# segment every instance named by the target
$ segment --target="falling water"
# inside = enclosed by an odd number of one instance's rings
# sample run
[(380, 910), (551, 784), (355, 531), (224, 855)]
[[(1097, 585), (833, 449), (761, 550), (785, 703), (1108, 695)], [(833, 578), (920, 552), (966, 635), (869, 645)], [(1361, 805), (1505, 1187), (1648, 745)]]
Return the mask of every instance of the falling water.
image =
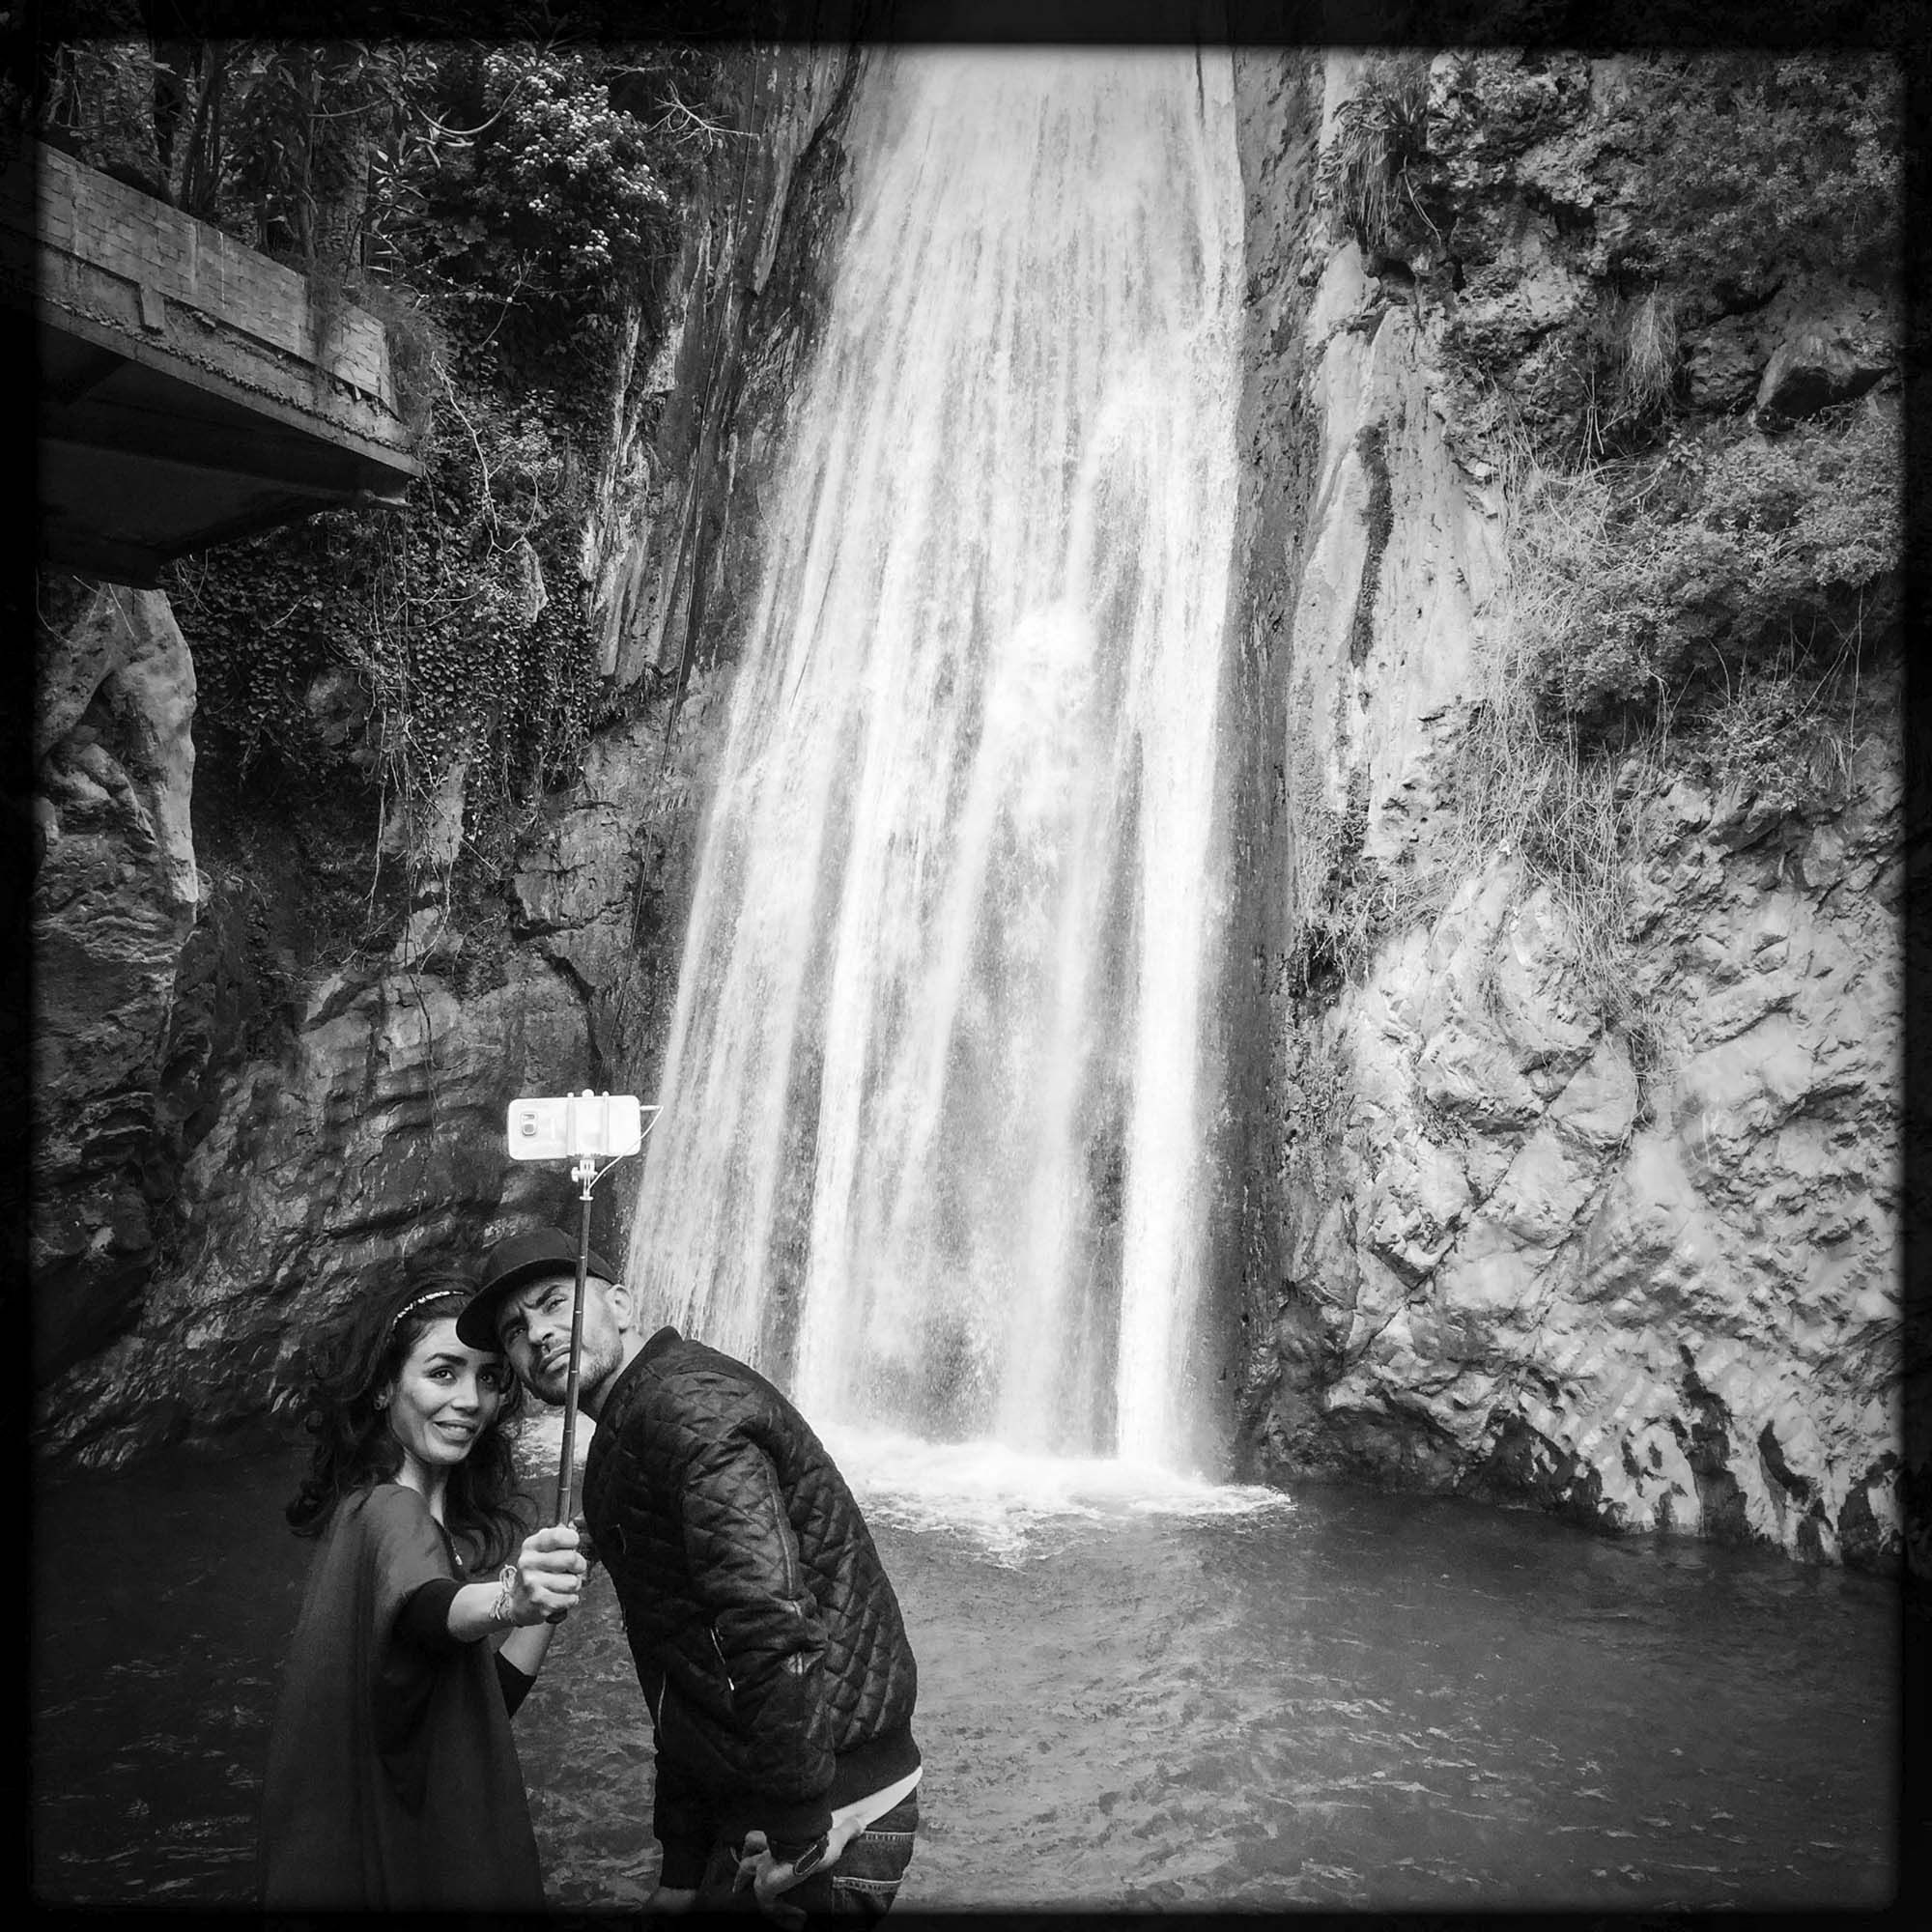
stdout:
[(1217, 707), (1233, 532), (1240, 216), (1227, 53), (952, 50), (904, 52), (869, 73), (852, 112), (852, 217), (816, 361), (805, 377), (706, 835), (629, 1264), (650, 1311), (785, 1379), (810, 1415), (1045, 1451), (1174, 1463), (1189, 1441), (1180, 1367), (1206, 1267), (1207, 1126), (1219, 1097), (1204, 1069), (1216, 944)]

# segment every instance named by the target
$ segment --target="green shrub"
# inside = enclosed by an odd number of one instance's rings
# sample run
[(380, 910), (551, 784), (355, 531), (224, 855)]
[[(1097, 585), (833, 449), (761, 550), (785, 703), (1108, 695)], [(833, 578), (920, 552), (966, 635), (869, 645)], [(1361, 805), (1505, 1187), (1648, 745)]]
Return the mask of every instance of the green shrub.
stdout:
[(1681, 436), (1663, 460), (1613, 480), (1605, 470), (1537, 478), (1526, 504), (1523, 539), (1533, 556), (1541, 639), (1524, 670), (1547, 711), (1599, 733), (1633, 714), (1648, 723), (1722, 690), (1738, 668), (1791, 654), (1802, 664), (1830, 663), (1851, 639), (1882, 636), (1896, 620), (1902, 543), (1898, 415), (1893, 404), (1875, 396), (1775, 439), (1719, 425), (1704, 440)]
[(1902, 232), (1904, 93), (1900, 64), (1889, 55), (1806, 53), (1784, 58), (1740, 52), (1651, 62), (1636, 77), (1632, 113), (1642, 122), (1634, 200), (1639, 212), (1614, 267), (1648, 278), (1728, 296), (1762, 292), (1792, 267), (1829, 267), (1851, 275), (1882, 278), (1894, 274)]
[(292, 43), (242, 43), (245, 51), (208, 80), (232, 98), (230, 149), (215, 190), (214, 215), (270, 254), (342, 274), (358, 265), (358, 242), (368, 217), (373, 151), (407, 113), (407, 97), (420, 61), (399, 46)]
[(484, 63), (486, 94), (499, 118), (478, 144), (476, 205), (485, 218), (497, 221), (515, 245), (546, 270), (552, 286), (633, 279), (672, 207), (671, 196), (652, 157), (642, 129), (629, 115), (611, 107), (602, 63), (581, 53), (543, 63), (499, 49), (491, 51)]
[(1895, 723), (1897, 696), (1891, 668), (1884, 666), (1869, 683), (1858, 653), (1849, 648), (1822, 669), (1804, 665), (1795, 654), (1739, 668), (1722, 692), (1693, 716), (1684, 750), (1697, 760), (1718, 791), (1741, 794), (1782, 816), (1804, 817), (1838, 809), (1850, 795), (1863, 749), (1891, 731)]

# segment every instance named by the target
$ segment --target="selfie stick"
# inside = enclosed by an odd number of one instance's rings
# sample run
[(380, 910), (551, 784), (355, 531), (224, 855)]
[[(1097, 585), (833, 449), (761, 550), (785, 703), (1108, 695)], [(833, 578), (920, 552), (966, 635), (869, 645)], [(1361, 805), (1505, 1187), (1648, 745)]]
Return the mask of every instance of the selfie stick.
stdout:
[(593, 1159), (588, 1153), (580, 1156), (570, 1175), (581, 1186), (581, 1229), (577, 1264), (562, 1437), (554, 1524), (560, 1526), (570, 1522), (574, 1463), (575, 1421), (580, 1383), (583, 1310), (590, 1238), (591, 1191), (597, 1175)]
[[(581, 1218), (554, 1525), (562, 1526), (570, 1521), (574, 1465), (575, 1420), (580, 1390), (583, 1314), (590, 1247), (590, 1218), (593, 1183), (620, 1158), (637, 1152), (661, 1110), (658, 1105), (643, 1106), (635, 1096), (585, 1092), (563, 1097), (524, 1096), (510, 1103), (506, 1124), (508, 1151), (513, 1161), (573, 1159), (571, 1176), (580, 1185)], [(597, 1164), (598, 1154), (608, 1156), (602, 1169)]]
[[(519, 1161), (572, 1160), (571, 1178), (580, 1183), (581, 1228), (576, 1269), (561, 1447), (554, 1527), (570, 1524), (574, 1476), (575, 1422), (580, 1393), (583, 1317), (590, 1249), (590, 1219), (593, 1182), (620, 1158), (637, 1152), (661, 1110), (656, 1103), (646, 1108), (635, 1095), (584, 1092), (571, 1096), (524, 1096), (510, 1102), (505, 1122), (509, 1158)], [(560, 1609), (548, 1613), (548, 1622), (559, 1622), (565, 1613)], [(610, 1156), (600, 1170), (597, 1154)]]

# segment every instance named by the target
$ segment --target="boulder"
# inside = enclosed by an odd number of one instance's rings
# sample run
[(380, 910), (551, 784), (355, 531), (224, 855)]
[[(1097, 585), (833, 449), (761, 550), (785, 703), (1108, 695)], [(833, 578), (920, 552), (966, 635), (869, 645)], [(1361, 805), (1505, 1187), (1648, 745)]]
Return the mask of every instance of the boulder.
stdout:
[(1795, 420), (1863, 394), (1898, 368), (1897, 328), (1889, 301), (1869, 292), (1828, 280), (1807, 277), (1782, 290), (1765, 311), (1762, 338), (1769, 350), (1753, 399), (1760, 421)]
[(1861, 355), (1849, 336), (1826, 324), (1794, 330), (1775, 350), (1758, 384), (1753, 406), (1760, 415), (1804, 418), (1834, 404), (1853, 400), (1873, 386), (1888, 371), (1890, 361)]

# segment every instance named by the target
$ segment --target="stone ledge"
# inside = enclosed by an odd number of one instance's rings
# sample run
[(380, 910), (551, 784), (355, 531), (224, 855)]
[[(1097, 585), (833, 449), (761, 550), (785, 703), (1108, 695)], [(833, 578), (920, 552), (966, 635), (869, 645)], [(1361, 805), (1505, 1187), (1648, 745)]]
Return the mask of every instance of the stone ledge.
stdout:
[(41, 550), (50, 563), (150, 588), (168, 559), (339, 505), (396, 504), (419, 467), (396, 405), (385, 329), (376, 318), (348, 304), (321, 313), (305, 277), (210, 226), (44, 146), (34, 145), (0, 177), (0, 301), (34, 318), (39, 373)]

